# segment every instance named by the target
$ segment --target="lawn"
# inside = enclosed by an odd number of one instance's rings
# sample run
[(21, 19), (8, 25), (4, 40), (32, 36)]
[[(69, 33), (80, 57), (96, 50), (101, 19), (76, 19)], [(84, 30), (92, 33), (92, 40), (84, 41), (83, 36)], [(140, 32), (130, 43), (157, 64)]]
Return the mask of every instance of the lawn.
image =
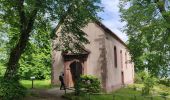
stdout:
[[(169, 95), (167, 99), (165, 99), (160, 96), (158, 96), (161, 93), (161, 92), (165, 92), (165, 91), (169, 93), (170, 95), (170, 87), (167, 87), (163, 85), (158, 85), (154, 87), (154, 91), (153, 91), (152, 95), (146, 96), (145, 97), (141, 95), (141, 90), (143, 86), (142, 84), (136, 84), (134, 85), (130, 85), (124, 88), (122, 88), (116, 91), (109, 94), (104, 93), (98, 94), (86, 94), (86, 95), (84, 94), (80, 96), (74, 96), (74, 94), (72, 93), (70, 93), (63, 96), (67, 98), (73, 98), (70, 100), (170, 100), (170, 96)], [(51, 84), (51, 80), (34, 80), (34, 88), (37, 89), (47, 89), (52, 88)], [(21, 80), (20, 83), (25, 87), (29, 89), (32, 87), (32, 81), (30, 80)], [(136, 89), (135, 91), (134, 87), (135, 85)], [(155, 95), (157, 95), (156, 97)]]
[[(141, 93), (141, 88), (144, 86), (140, 84), (135, 84), (135, 85), (137, 88), (137, 90), (134, 90), (133, 86), (129, 86), (124, 88), (122, 88), (116, 91), (109, 94), (104, 94), (106, 93), (100, 94), (90, 94), (90, 95), (88, 94), (79, 96), (79, 97), (73, 95), (75, 94), (66, 94), (66, 97), (73, 98), (70, 100), (170, 100), (170, 97), (169, 97), (166, 99), (165, 99), (160, 96), (159, 95), (158, 93), (161, 92), (166, 91), (170, 92), (170, 87), (161, 86), (160, 84), (160, 86), (156, 86), (154, 89), (154, 92), (158, 92), (156, 93), (158, 94), (154, 94), (146, 96), (142, 96)], [(162, 88), (163, 87), (165, 88)]]
[[(52, 88), (51, 81), (52, 80), (34, 80), (33, 84), (34, 82), (34, 88), (39, 89), (45, 89)], [(32, 88), (32, 81), (30, 80), (21, 80), (20, 83), (25, 87), (28, 89)]]

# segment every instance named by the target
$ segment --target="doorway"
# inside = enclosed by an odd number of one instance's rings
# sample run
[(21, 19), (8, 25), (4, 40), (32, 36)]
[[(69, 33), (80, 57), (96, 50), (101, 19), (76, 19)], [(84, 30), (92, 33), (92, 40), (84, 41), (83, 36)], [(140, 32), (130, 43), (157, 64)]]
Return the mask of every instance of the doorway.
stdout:
[(124, 85), (124, 72), (122, 70), (121, 74), (122, 80), (122, 85)]
[(70, 70), (72, 78), (73, 84), (74, 85), (76, 80), (78, 80), (82, 74), (82, 65), (79, 61), (75, 61), (71, 63), (70, 66)]

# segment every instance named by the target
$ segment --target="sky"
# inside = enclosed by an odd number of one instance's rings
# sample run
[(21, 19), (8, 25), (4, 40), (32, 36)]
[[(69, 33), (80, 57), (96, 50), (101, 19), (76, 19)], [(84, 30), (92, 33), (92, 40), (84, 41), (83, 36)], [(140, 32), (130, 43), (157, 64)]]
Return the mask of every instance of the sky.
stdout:
[(125, 33), (123, 33), (122, 34), (121, 29), (124, 25), (124, 23), (122, 22), (120, 22), (120, 16), (119, 9), (118, 4), (119, 6), (119, 0), (100, 0), (102, 1), (102, 5), (104, 8), (104, 12), (99, 13), (99, 16), (103, 19), (102, 22), (102, 23), (115, 33), (119, 38), (120, 36), (120, 40), (121, 39), (125, 42), (126, 42), (128, 38)]

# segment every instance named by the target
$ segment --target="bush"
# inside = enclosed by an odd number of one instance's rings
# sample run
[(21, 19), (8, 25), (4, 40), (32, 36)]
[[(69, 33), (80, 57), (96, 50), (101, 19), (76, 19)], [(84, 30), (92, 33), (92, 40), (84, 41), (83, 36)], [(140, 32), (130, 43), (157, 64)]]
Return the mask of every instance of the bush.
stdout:
[(7, 80), (1, 79), (0, 82), (0, 100), (20, 100), (25, 96), (26, 92), (26, 87), (25, 89), (22, 85), (18, 84), (20, 83), (14, 80)]
[(150, 93), (153, 88), (155, 84), (156, 86), (157, 81), (156, 78), (155, 78), (150, 75), (146, 73), (146, 76), (144, 78), (144, 83), (143, 81), (144, 85), (144, 88), (142, 90), (142, 95), (146, 95), (150, 94)]
[(93, 76), (87, 75), (83, 75), (83, 77), (82, 75), (75, 86), (76, 92), (77, 94), (84, 93), (99, 93), (101, 90), (100, 82), (99, 79)]
[(18, 73), (21, 79), (29, 80), (31, 76), (35, 76), (37, 78), (35, 79), (41, 80), (46, 79), (50, 79), (50, 71), (51, 69), (50, 68), (43, 65), (37, 64), (36, 66), (26, 65), (28, 66), (22, 65), (21, 65)]
[(144, 71), (142, 71), (137, 73), (136, 72), (134, 82), (137, 83), (143, 83), (145, 78), (147, 77), (147, 73)]
[(159, 79), (159, 84), (160, 84), (170, 87), (170, 79), (161, 79), (160, 81)]
[(0, 77), (2, 77), (4, 75), (5, 71), (5, 67), (4, 66), (0, 64)]
[(169, 95), (168, 91), (164, 91), (166, 92), (161, 92), (160, 95), (164, 98)]
[[(20, 77), (20, 79), (29, 80), (31, 76), (35, 76), (38, 80), (50, 79), (51, 73), (51, 59), (50, 50), (49, 48), (43, 49), (45, 48), (29, 48), (30, 50), (34, 50), (32, 51), (26, 51), (22, 56), (19, 62), (19, 69), (18, 73)], [(30, 47), (32, 47), (31, 45)]]

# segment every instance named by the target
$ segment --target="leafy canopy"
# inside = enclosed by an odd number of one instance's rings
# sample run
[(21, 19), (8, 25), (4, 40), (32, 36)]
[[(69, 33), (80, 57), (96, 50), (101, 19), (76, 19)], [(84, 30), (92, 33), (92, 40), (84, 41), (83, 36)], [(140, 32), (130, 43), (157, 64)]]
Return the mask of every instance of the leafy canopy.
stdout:
[(128, 43), (129, 49), (136, 67), (135, 66), (136, 70), (142, 70), (146, 69), (154, 75), (157, 76), (167, 76), (168, 71), (170, 71), (170, 20), (170, 1), (168, 0), (120, 0), (120, 5), (121, 19), (126, 22), (126, 25), (124, 26), (124, 30), (127, 34), (129, 38)]
[(19, 62), (20, 66), (18, 73), (21, 79), (27, 79), (29, 80), (31, 76), (35, 76), (37, 80), (38, 78), (39, 80), (44, 79), (50, 79), (51, 73), (51, 45), (50, 34), (50, 30), (46, 30), (48, 31), (40, 34), (34, 34), (32, 37), (38, 41), (35, 41), (31, 40), (28, 44), (27, 48), (25, 49), (28, 49), (22, 56)]
[[(83, 43), (87, 43), (88, 40), (85, 38), (85, 34), (80, 30), (83, 27), (91, 20), (98, 19), (97, 14), (98, 11), (101, 11), (101, 9), (98, 5), (100, 2), (100, 0), (0, 0), (0, 20), (3, 24), (0, 23), (0, 27), (2, 27), (0, 31), (1, 35), (3, 32), (3, 34), (7, 33), (9, 48), (13, 48), (16, 44), (18, 41), (21, 34), (20, 29), (22, 26), (25, 29), (31, 25), (31, 21), (35, 19), (31, 32), (31, 34), (40, 34), (47, 31), (47, 29), (51, 28), (56, 27), (56, 24), (53, 23), (57, 23), (57, 25), (61, 25), (62, 23), (62, 33), (68, 33), (73, 34), (74, 38), (81, 41), (82, 42), (77, 42), (78, 44)], [(66, 34), (61, 35), (66, 38), (70, 36)], [(55, 34), (52, 34), (53, 38)], [(69, 40), (70, 43), (73, 40)]]
[[(88, 21), (93, 21), (100, 18), (97, 17), (97, 13), (103, 9), (99, 6), (100, 0), (0, 0), (0, 37), (0, 42), (3, 41), (3, 44), (0, 45), (0, 51), (1, 49), (0, 55), (3, 55), (3, 62), (8, 64), (8, 71), (6, 73), (7, 77), (9, 72), (14, 73), (10, 70), (15, 70), (19, 67), (18, 62), (19, 61), (21, 66), (26, 66), (27, 64), (31, 64), (31, 66), (34, 66), (35, 62), (31, 63), (25, 62), (28, 60), (32, 62), (26, 55), (30, 56), (34, 56), (34, 60), (37, 57), (37, 59), (43, 58), (46, 54), (48, 59), (50, 58), (50, 50), (51, 52), (50, 43), (50, 39), (49, 37), (52, 32), (51, 37), (58, 38), (52, 31), (56, 26), (56, 30), (60, 26), (62, 27), (61, 36), (61, 41), (65, 42), (61, 45), (67, 49), (65, 50), (71, 49), (69, 43), (73, 43), (75, 46), (73, 47), (78, 47), (82, 46), (89, 41), (86, 38), (86, 34), (79, 30), (90, 22)], [(36, 54), (35, 58), (35, 53), (42, 53), (43, 52), (42, 57), (40, 57)], [(18, 60), (21, 56), (23, 59)], [(46, 63), (45, 62), (38, 62), (40, 63)], [(74, 38), (70, 38), (70, 34), (72, 37)]]

